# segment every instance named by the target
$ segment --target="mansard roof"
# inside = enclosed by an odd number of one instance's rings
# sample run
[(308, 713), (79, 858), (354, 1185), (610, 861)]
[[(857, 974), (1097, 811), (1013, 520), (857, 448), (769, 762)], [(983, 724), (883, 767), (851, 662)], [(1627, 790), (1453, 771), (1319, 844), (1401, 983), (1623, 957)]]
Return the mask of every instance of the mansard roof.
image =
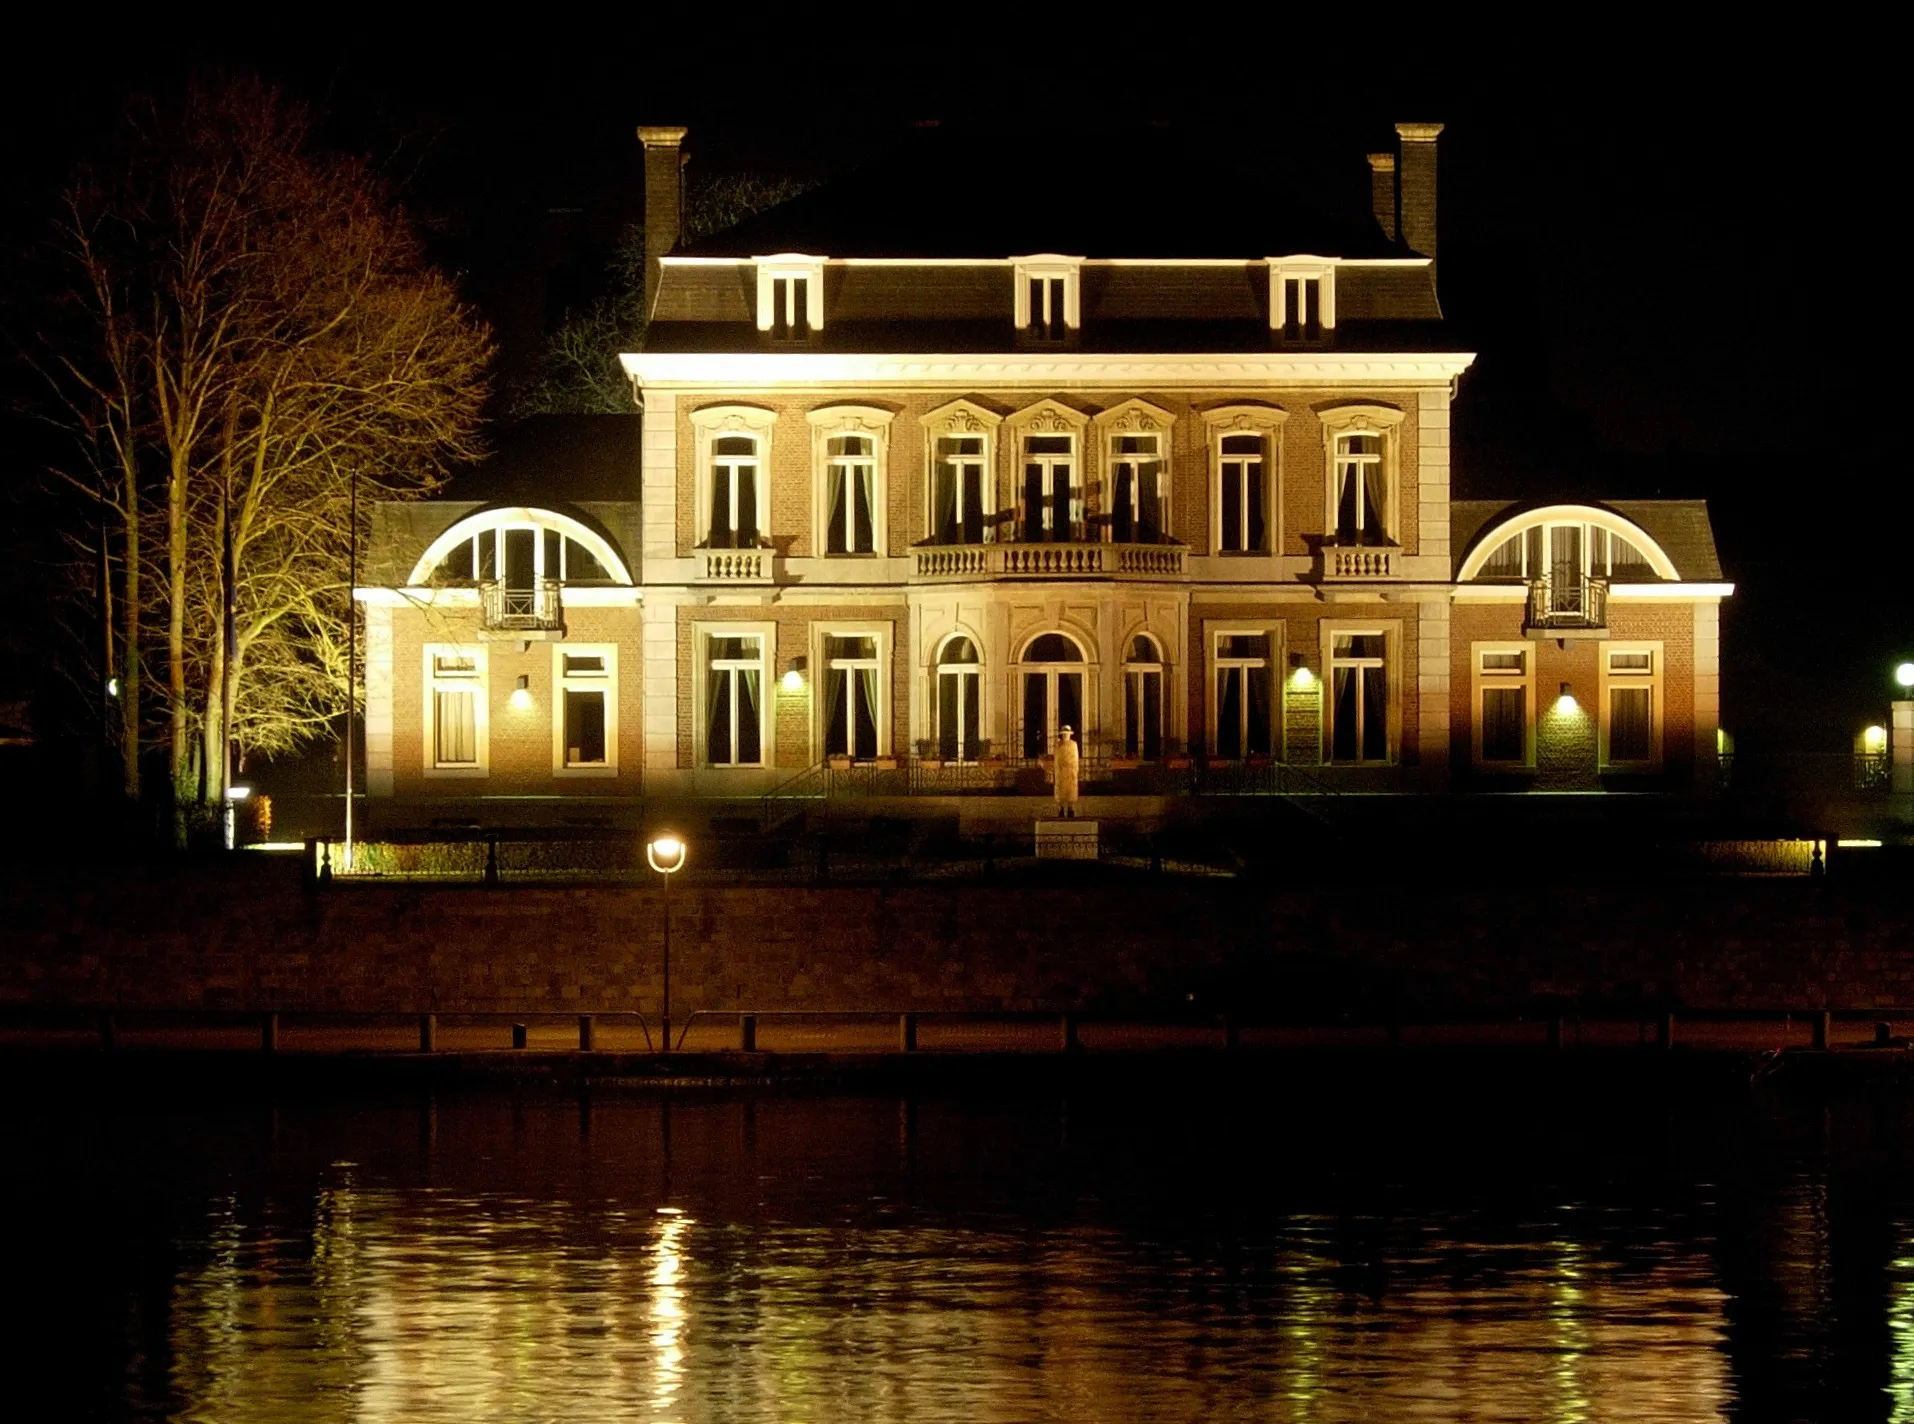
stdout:
[(782, 252), (824, 253), (836, 257), (987, 258), (1046, 252), (1113, 258), (1247, 258), (1290, 253), (1356, 258), (1407, 257), (1408, 249), (1383, 234), (1367, 203), (1367, 170), (1354, 152), (1341, 190), (1288, 166), (1266, 146), (1246, 144), (1228, 149), (1173, 129), (1006, 133), (974, 129), (931, 127), (917, 129), (894, 148), (828, 183), (685, 249), (688, 254), (739, 257)]
[[(1684, 582), (1720, 582), (1724, 577), (1704, 500), (1612, 500), (1586, 503), (1592, 508), (1611, 512), (1639, 526), (1666, 553)], [(1450, 504), (1450, 528), (1455, 572), (1459, 570), (1485, 533), (1538, 505), (1535, 501), (1457, 500)]]

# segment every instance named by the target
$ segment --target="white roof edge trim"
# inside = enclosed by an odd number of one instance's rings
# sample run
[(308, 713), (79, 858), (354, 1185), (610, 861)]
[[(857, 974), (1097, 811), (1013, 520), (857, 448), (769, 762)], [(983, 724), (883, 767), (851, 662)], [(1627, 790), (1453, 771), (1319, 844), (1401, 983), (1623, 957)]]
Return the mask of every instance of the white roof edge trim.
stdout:
[(1025, 378), (1047, 383), (1076, 377), (1119, 380), (1239, 377), (1260, 380), (1291, 372), (1308, 379), (1332, 379), (1345, 372), (1350, 379), (1374, 380), (1380, 377), (1445, 382), (1465, 372), (1475, 359), (1474, 353), (1349, 353), (1288, 351), (1197, 354), (1004, 352), (957, 354), (893, 354), (748, 351), (744, 352), (622, 353), (619, 359), (627, 378), (643, 384), (713, 387), (781, 384), (787, 382), (935, 382), (955, 379), (967, 382)]
[(558, 512), (530, 506), (515, 506), (482, 510), (457, 521), (435, 538), (413, 567), (407, 586), (422, 586), (452, 546), (485, 530), (508, 524), (528, 524), (556, 531), (574, 539), (592, 553), (618, 584), (630, 586), (636, 582), (622, 559), (603, 537), (578, 521)]
[(1525, 511), (1480, 530), (1456, 577), (1460, 583), (1476, 577), (1492, 552), (1510, 538), (1538, 525), (1555, 522), (1578, 522), (1590, 524), (1618, 535), (1640, 548), (1659, 577), (1677, 582), (1681, 576), (1666, 553), (1641, 527), (1623, 516), (1590, 505), (1556, 504)]
[[(909, 267), (1007, 267), (1049, 258), (1008, 257), (998, 258), (959, 258), (817, 257), (804, 254), (781, 254), (773, 258), (747, 257), (666, 255), (659, 260), (666, 266), (689, 266), (739, 267), (799, 257), (836, 266)], [(1425, 257), (1359, 259), (1297, 254), (1283, 257), (1203, 258), (1071, 258), (1063, 260), (1090, 266), (1246, 267), (1293, 260), (1325, 265), (1388, 268), (1428, 268), (1432, 260)]]

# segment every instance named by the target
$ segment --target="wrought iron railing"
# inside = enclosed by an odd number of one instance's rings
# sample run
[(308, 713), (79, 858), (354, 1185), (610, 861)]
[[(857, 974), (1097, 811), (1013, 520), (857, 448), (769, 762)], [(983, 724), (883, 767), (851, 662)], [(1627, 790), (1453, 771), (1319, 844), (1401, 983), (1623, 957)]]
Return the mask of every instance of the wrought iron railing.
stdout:
[(1609, 583), (1605, 578), (1583, 577), (1552, 577), (1530, 581), (1526, 626), (1533, 628), (1601, 628), (1606, 626), (1606, 601)]
[(546, 631), (562, 628), (561, 582), (556, 579), (539, 577), (528, 586), (515, 585), (499, 580), (482, 581), (479, 585), (483, 624), (486, 629), (513, 631)]

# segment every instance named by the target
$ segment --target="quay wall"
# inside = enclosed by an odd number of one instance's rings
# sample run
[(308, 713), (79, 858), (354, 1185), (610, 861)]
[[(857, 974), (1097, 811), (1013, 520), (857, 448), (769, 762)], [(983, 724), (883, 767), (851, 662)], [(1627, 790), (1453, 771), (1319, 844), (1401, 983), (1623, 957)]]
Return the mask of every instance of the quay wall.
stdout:
[[(673, 1009), (772, 1009), (1209, 1011), (1275, 1019), (1341, 1014), (1519, 1012), (1549, 1000), (1608, 1007), (1791, 1009), (1914, 1006), (1914, 893), (1895, 885), (1748, 879), (1571, 886), (1350, 885), (1269, 888), (1172, 878), (1133, 886), (682, 887), (670, 893)], [(102, 879), (43, 875), (0, 882), (0, 1005), (380, 1012), (576, 1012), (656, 1009), (661, 982), (663, 904), (658, 890), (614, 887), (355, 885), (308, 890), (284, 864), (267, 869), (139, 871)]]

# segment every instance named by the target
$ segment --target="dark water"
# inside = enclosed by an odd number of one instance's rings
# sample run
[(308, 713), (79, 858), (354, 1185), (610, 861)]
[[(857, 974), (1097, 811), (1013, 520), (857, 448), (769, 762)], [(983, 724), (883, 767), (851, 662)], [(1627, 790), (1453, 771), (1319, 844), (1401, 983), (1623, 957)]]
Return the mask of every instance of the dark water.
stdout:
[(10, 1079), (0, 1191), (10, 1317), (0, 1342), (7, 1419), (170, 1418), (211, 1421), (792, 1420), (1656, 1420), (1914, 1418), (1914, 1121), (1900, 1100), (1754, 1098), (1736, 1086), (1538, 1084), (1519, 1072), (1454, 1077), (1416, 1072), (1352, 1084), (1308, 1068), (1248, 1082), (914, 1097), (471, 1092), (320, 1098), (222, 1090), (155, 1085), (53, 1095)]

